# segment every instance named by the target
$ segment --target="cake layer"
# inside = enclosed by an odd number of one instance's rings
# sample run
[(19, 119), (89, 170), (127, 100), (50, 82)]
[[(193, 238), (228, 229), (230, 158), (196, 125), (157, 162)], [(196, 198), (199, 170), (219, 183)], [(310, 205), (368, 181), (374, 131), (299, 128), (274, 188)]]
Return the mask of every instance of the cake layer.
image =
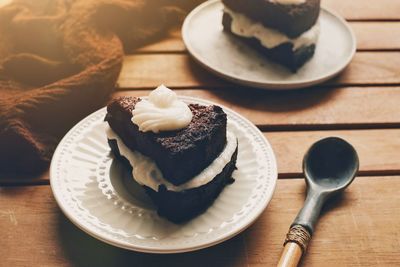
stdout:
[(294, 43), (289, 41), (278, 45), (272, 48), (268, 48), (262, 45), (261, 41), (253, 37), (249, 38), (240, 36), (232, 32), (231, 28), (232, 24), (232, 19), (229, 13), (224, 13), (223, 18), (223, 22), (224, 30), (234, 35), (238, 39), (243, 42), (247, 45), (257, 50), (261, 53), (267, 58), (284, 66), (291, 70), (293, 72), (295, 72), (301, 67), (314, 55), (315, 49), (315, 44), (311, 44), (295, 48)]
[(309, 46), (316, 43), (318, 39), (319, 35), (319, 21), (311, 28), (299, 36), (295, 38), (290, 38), (284, 34), (276, 30), (269, 28), (258, 22), (256, 22), (244, 15), (240, 13), (235, 12), (229, 9), (225, 8), (224, 11), (224, 20), (226, 25), (230, 25), (230, 29), (233, 33), (242, 37), (251, 38), (253, 37), (259, 40), (262, 45), (267, 48), (271, 49), (285, 43), (293, 43), (293, 50), (296, 50), (301, 47)]
[[(164, 217), (173, 222), (180, 223), (189, 220), (205, 211), (215, 200), (226, 185), (231, 184), (234, 180), (232, 174), (236, 167), (236, 162), (238, 150), (236, 144), (236, 148), (229, 161), (221, 171), (207, 183), (201, 186), (177, 192), (168, 190), (166, 186), (162, 185), (159, 186), (158, 191), (156, 191), (149, 187), (143, 186), (157, 208), (157, 211), (160, 216)], [(118, 144), (115, 140), (109, 140), (109, 144), (114, 155), (132, 171), (132, 167), (127, 159), (120, 154)]]
[(318, 19), (320, 11), (320, 0), (307, 0), (303, 3), (295, 4), (284, 4), (278, 1), (262, 0), (222, 0), (225, 6), (234, 11), (245, 15), (254, 21), (262, 23), (264, 26), (275, 29), (285, 34), (291, 38), (295, 38), (311, 28), (315, 24)]
[(132, 176), (138, 184), (146, 186), (155, 191), (159, 191), (159, 186), (161, 185), (165, 186), (167, 190), (177, 192), (193, 188), (199, 187), (208, 183), (213, 180), (214, 177), (221, 172), (227, 163), (231, 160), (232, 156), (237, 148), (237, 139), (233, 133), (228, 130), (227, 135), (227, 140), (225, 148), (217, 158), (200, 173), (185, 183), (178, 186), (172, 184), (164, 178), (156, 163), (152, 160), (139, 152), (130, 150), (110, 127), (106, 127), (107, 138), (109, 143), (116, 143), (112, 145), (118, 147), (118, 151), (121, 156), (127, 159), (132, 167)]
[(132, 112), (137, 102), (142, 101), (138, 98), (132, 97), (122, 97), (117, 99), (112, 100), (107, 107), (107, 114), (105, 119), (109, 124), (113, 131), (119, 136), (129, 149), (138, 151), (156, 162), (165, 179), (175, 185), (183, 184), (198, 174), (210, 164), (221, 153), (225, 146), (226, 140), (226, 127), (227, 119), (226, 115), (220, 107), (212, 105), (210, 106), (204, 106), (190, 103), (189, 107), (193, 114), (192, 120), (188, 126), (181, 130), (156, 133), (150, 132), (141, 132), (136, 124), (132, 123)]

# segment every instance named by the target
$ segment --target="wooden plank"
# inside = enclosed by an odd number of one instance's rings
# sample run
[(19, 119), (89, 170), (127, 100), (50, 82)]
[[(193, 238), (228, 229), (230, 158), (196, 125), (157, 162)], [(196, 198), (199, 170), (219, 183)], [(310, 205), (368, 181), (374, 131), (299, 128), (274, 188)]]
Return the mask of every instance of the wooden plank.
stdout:
[[(135, 262), (135, 266), (197, 266), (272, 266), (277, 263), (286, 231), (303, 203), (304, 197), (304, 182), (301, 178), (291, 180), (279, 180), (275, 194), (267, 209), (252, 227), (234, 239), (214, 247), (191, 253), (172, 255), (154, 255), (131, 252), (113, 247), (96, 240), (77, 228), (62, 214), (56, 205), (49, 186), (0, 188), (0, 233), (2, 237), (0, 252), (4, 266), (130, 266)], [(400, 196), (397, 191), (400, 186), (400, 176), (395, 177), (376, 177), (357, 179), (348, 189), (342, 199), (337, 199), (330, 204), (331, 209), (321, 217), (312, 241), (302, 266), (396, 266), (400, 264), (400, 256), (398, 252), (399, 239), (398, 226), (400, 222)], [(332, 208), (334, 202), (337, 206)]]
[(400, 1), (396, 0), (350, 0), (322, 0), (322, 6), (334, 11), (349, 20), (400, 20)]
[[(219, 78), (211, 74), (205, 70), (196, 63), (187, 54), (141, 54), (139, 55), (131, 55), (125, 57), (124, 63), (117, 85), (120, 88), (153, 88), (162, 83), (175, 88), (188, 88), (205, 86), (209, 87), (220, 86), (238, 87)], [(400, 52), (364, 52), (356, 54), (353, 60), (343, 73), (336, 78), (325, 84), (332, 86), (370, 84), (379, 85), (400, 84)]]
[(357, 41), (357, 46), (358, 50), (400, 50), (400, 22), (351, 22), (350, 24), (355, 33)]
[(41, 185), (48, 184), (49, 182), (49, 172), (48, 170), (44, 172), (44, 173), (36, 175), (22, 175), (4, 174), (0, 174), (0, 186), (5, 185), (11, 186), (18, 185)]
[(205, 71), (185, 54), (148, 54), (144, 55), (134, 55), (126, 56), (124, 62), (117, 84), (117, 87), (122, 88), (153, 88), (162, 83), (175, 87), (183, 87), (198, 86), (199, 84), (220, 85), (224, 85), (223, 81)]
[[(398, 227), (400, 220), (400, 197), (395, 188), (400, 185), (399, 177), (378, 177), (372, 178), (358, 179), (348, 188), (343, 198), (331, 202), (328, 208), (329, 212), (323, 214), (318, 223), (306, 256), (300, 266), (398, 266), (400, 262), (398, 251), (399, 238)], [(276, 192), (272, 201), (267, 210), (256, 224), (245, 233), (245, 237), (249, 266), (274, 266), (277, 262), (284, 237), (290, 225), (298, 211), (301, 207), (304, 199), (304, 185), (302, 180), (279, 180)]]
[(174, 29), (164, 38), (158, 42), (153, 43), (140, 48), (134, 52), (152, 53), (157, 52), (182, 52), (186, 51), (186, 49), (181, 36), (181, 32), (180, 29)]
[(364, 52), (362, 53), (357, 53), (352, 61), (342, 74), (327, 82), (328, 85), (338, 85), (367, 84), (375, 84), (379, 85), (392, 84), (400, 84), (400, 69), (397, 67), (400, 62), (400, 52)]
[(323, 131), (277, 132), (265, 133), (265, 135), (270, 142), (276, 154), (277, 158), (278, 166), (280, 177), (300, 177), (302, 173), (302, 160), (304, 155), (310, 146), (315, 142), (323, 138), (334, 136), (340, 137), (348, 141), (354, 146), (358, 153), (360, 161), (360, 174), (364, 175), (391, 174), (395, 173), (400, 174), (400, 129), (391, 129), (389, 130), (369, 130), (347, 131)]
[[(304, 90), (288, 92), (270, 92), (259, 90), (236, 89), (232, 87), (216, 90), (177, 90), (179, 95), (191, 96), (210, 100), (230, 108), (244, 116), (260, 127), (267, 130), (343, 128), (365, 127), (374, 126), (385, 127), (389, 125), (400, 126), (400, 87), (382, 87), (378, 88), (370, 87), (326, 88), (315, 88)], [(114, 97), (123, 95), (138, 96), (148, 95), (149, 90), (116, 91)]]
[[(301, 177), (302, 173), (302, 159), (307, 150), (312, 144), (320, 139), (331, 136), (337, 136), (343, 138), (352, 144), (358, 152), (360, 159), (360, 175), (366, 176), (375, 175), (400, 174), (400, 129), (385, 129), (381, 130), (326, 131), (275, 132), (265, 133), (264, 134), (271, 144), (277, 158), (279, 178)], [(50, 174), (46, 173), (38, 178), (34, 177), (21, 180), (13, 177), (5, 177), (0, 180), (0, 185), (48, 184)]]
[[(181, 266), (200, 266), (201, 260), (205, 257), (215, 261), (213, 266), (229, 266), (232, 262), (244, 267), (243, 243), (240, 237), (229, 241), (222, 246), (217, 246), (211, 249), (214, 256), (210, 257), (210, 253), (206, 251), (201, 251), (189, 254), (182, 254), (177, 257), (173, 255), (157, 255), (137, 253), (117, 248), (94, 239), (76, 227), (64, 216), (56, 205), (49, 186), (35, 186), (31, 187), (0, 188), (0, 233), (2, 237), (2, 244), (0, 248), (0, 255), (2, 255), (2, 266), (133, 266), (157, 266), (153, 264), (162, 262), (164, 266), (177, 266), (173, 264), (181, 264)], [(192, 262), (196, 259), (197, 264)]]
[[(350, 22), (349, 25), (351, 26), (355, 33), (357, 41), (357, 47), (359, 51), (362, 50), (400, 50), (400, 33), (400, 22)], [(167, 37), (160, 41), (143, 47), (135, 51), (141, 53), (181, 53), (187, 51), (181, 37), (180, 30), (173, 30)]]

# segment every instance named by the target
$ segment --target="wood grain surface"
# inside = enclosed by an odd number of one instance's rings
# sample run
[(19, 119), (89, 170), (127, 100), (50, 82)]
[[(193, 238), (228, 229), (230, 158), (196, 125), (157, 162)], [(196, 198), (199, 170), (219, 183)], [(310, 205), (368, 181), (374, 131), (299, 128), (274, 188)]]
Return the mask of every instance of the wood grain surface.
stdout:
[[(187, 53), (178, 28), (171, 31), (164, 39), (129, 53), (136, 53), (126, 57), (114, 97), (122, 95), (142, 96), (161, 83), (177, 89), (178, 94), (208, 99), (232, 109), (244, 116), (259, 127), (270, 142), (277, 157), (280, 178), (273, 198), (267, 209), (256, 223), (240, 235), (222, 244), (196, 252), (173, 255), (153, 255), (133, 252), (113, 247), (97, 240), (80, 230), (65, 217), (57, 206), (51, 192), (48, 172), (38, 176), (16, 177), (9, 175), (0, 177), (0, 266), (188, 266), (217, 266), (250, 267), (273, 266), (277, 264), (286, 232), (304, 201), (305, 190), (304, 181), (300, 178), (302, 157), (311, 144), (321, 138), (331, 136), (342, 137), (354, 145), (360, 156), (360, 174), (342, 197), (331, 201), (320, 220), (306, 255), (300, 266), (400, 266), (400, 193), (400, 52), (400, 0), (322, 0), (322, 5), (339, 14), (348, 20), (357, 37), (357, 53), (353, 61), (341, 75), (321, 86), (292, 92), (270, 92), (246, 88), (229, 83), (210, 74), (194, 62)], [(1, 6), (11, 0), (0, 0)]]
[[(364, 21), (362, 22), (349, 22), (350, 27), (353, 29), (357, 40), (357, 47), (358, 51), (371, 50), (381, 51), (382, 50), (400, 50), (400, 34), (395, 34), (400, 32), (400, 23), (395, 21), (384, 22), (368, 21)], [(136, 53), (182, 53), (186, 51), (186, 49), (181, 37), (180, 29), (175, 29), (170, 32), (167, 37), (159, 42), (147, 45), (137, 50)]]
[[(0, 248), (1, 266), (213, 266), (273, 266), (278, 262), (284, 237), (291, 223), (301, 206), (304, 199), (304, 181), (301, 179), (279, 180), (274, 197), (267, 209), (252, 227), (237, 237), (224, 243), (211, 248), (191, 253), (172, 255), (154, 255), (131, 252), (113, 247), (96, 240), (74, 226), (61, 212), (55, 203), (49, 186), (32, 186), (0, 188), (0, 234), (2, 241)], [(398, 248), (400, 237), (398, 231), (398, 214), (400, 214), (400, 196), (397, 191), (400, 186), (400, 177), (375, 177), (358, 179), (349, 187), (344, 196), (331, 202), (320, 220), (303, 262), (302, 266), (398, 266), (400, 262), (398, 255)]]
[(304, 155), (312, 144), (323, 138), (334, 136), (342, 138), (346, 140), (353, 145), (359, 154), (360, 164), (360, 175), (367, 175), (400, 174), (399, 154), (400, 152), (400, 129), (384, 130), (379, 130), (323, 131), (276, 132), (265, 133), (265, 135), (271, 143), (277, 158), (279, 174), (281, 178), (288, 177), (297, 177), (301, 176), (302, 170), (302, 161)]
[[(302, 174), (302, 162), (303, 156), (311, 145), (315, 142), (323, 138), (334, 136), (340, 137), (351, 143), (356, 149), (360, 158), (360, 176), (381, 175), (400, 175), (400, 162), (399, 158), (400, 144), (400, 129), (380, 129), (376, 130), (345, 130), (313, 131), (264, 132), (264, 134), (271, 144), (277, 158), (279, 178), (287, 178), (300, 177)], [(37, 184), (49, 184), (49, 172), (37, 177), (18, 177), (6, 176), (0, 177), (0, 185)]]
[(321, 0), (323, 6), (332, 10), (349, 20), (381, 20), (385, 21), (396, 20), (400, 20), (400, 1), (396, 0)]
[[(118, 88), (153, 88), (162, 83), (174, 88), (207, 87), (235, 86), (209, 73), (197, 64), (186, 54), (141, 54), (139, 55), (131, 55), (126, 57), (124, 63), (118, 82)], [(324, 84), (334, 86), (368, 84), (382, 85), (393, 84), (400, 84), (400, 52), (385, 51), (387, 52), (365, 52), (357, 53), (350, 64), (340, 76)]]
[(400, 22), (351, 22), (350, 25), (354, 31), (356, 36), (357, 42), (357, 48), (359, 51), (366, 50), (400, 50)]

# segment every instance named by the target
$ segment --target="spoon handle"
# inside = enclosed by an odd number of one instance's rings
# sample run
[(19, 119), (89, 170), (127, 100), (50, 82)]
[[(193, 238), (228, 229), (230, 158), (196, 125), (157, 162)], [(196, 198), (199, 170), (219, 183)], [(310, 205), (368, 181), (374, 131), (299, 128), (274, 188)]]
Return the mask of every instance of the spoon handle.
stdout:
[(304, 227), (300, 225), (292, 225), (289, 231), (286, 236), (284, 244), (284, 249), (281, 256), (280, 260), (277, 266), (280, 267), (296, 267), (298, 264), (302, 256), (305, 252), (307, 248), (308, 244), (311, 239), (311, 235), (308, 230)]

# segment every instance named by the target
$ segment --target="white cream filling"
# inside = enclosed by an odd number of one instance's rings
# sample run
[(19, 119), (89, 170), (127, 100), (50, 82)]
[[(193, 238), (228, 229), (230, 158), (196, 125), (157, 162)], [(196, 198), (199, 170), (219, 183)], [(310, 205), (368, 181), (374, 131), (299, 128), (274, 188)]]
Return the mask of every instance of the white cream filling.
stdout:
[(276, 47), (284, 43), (289, 42), (293, 44), (293, 51), (301, 47), (311, 45), (317, 42), (320, 30), (319, 21), (311, 28), (298, 37), (293, 39), (278, 31), (271, 28), (266, 27), (262, 24), (253, 20), (242, 14), (236, 12), (230, 9), (225, 7), (224, 12), (228, 13), (232, 17), (232, 21), (231, 30), (236, 35), (248, 38), (255, 38), (259, 40), (263, 46), (269, 49)]
[(237, 140), (235, 135), (231, 131), (227, 130), (227, 142), (225, 148), (221, 153), (211, 164), (195, 177), (183, 184), (176, 186), (164, 179), (164, 177), (154, 161), (140, 153), (139, 152), (130, 150), (123, 142), (117, 134), (107, 125), (106, 128), (106, 132), (108, 139), (116, 140), (121, 155), (127, 159), (132, 167), (132, 175), (136, 182), (151, 188), (155, 191), (158, 191), (159, 185), (164, 185), (168, 190), (177, 192), (192, 188), (198, 187), (206, 184), (212, 180), (217, 175), (222, 172), (223, 168), (229, 163), (237, 147)]

